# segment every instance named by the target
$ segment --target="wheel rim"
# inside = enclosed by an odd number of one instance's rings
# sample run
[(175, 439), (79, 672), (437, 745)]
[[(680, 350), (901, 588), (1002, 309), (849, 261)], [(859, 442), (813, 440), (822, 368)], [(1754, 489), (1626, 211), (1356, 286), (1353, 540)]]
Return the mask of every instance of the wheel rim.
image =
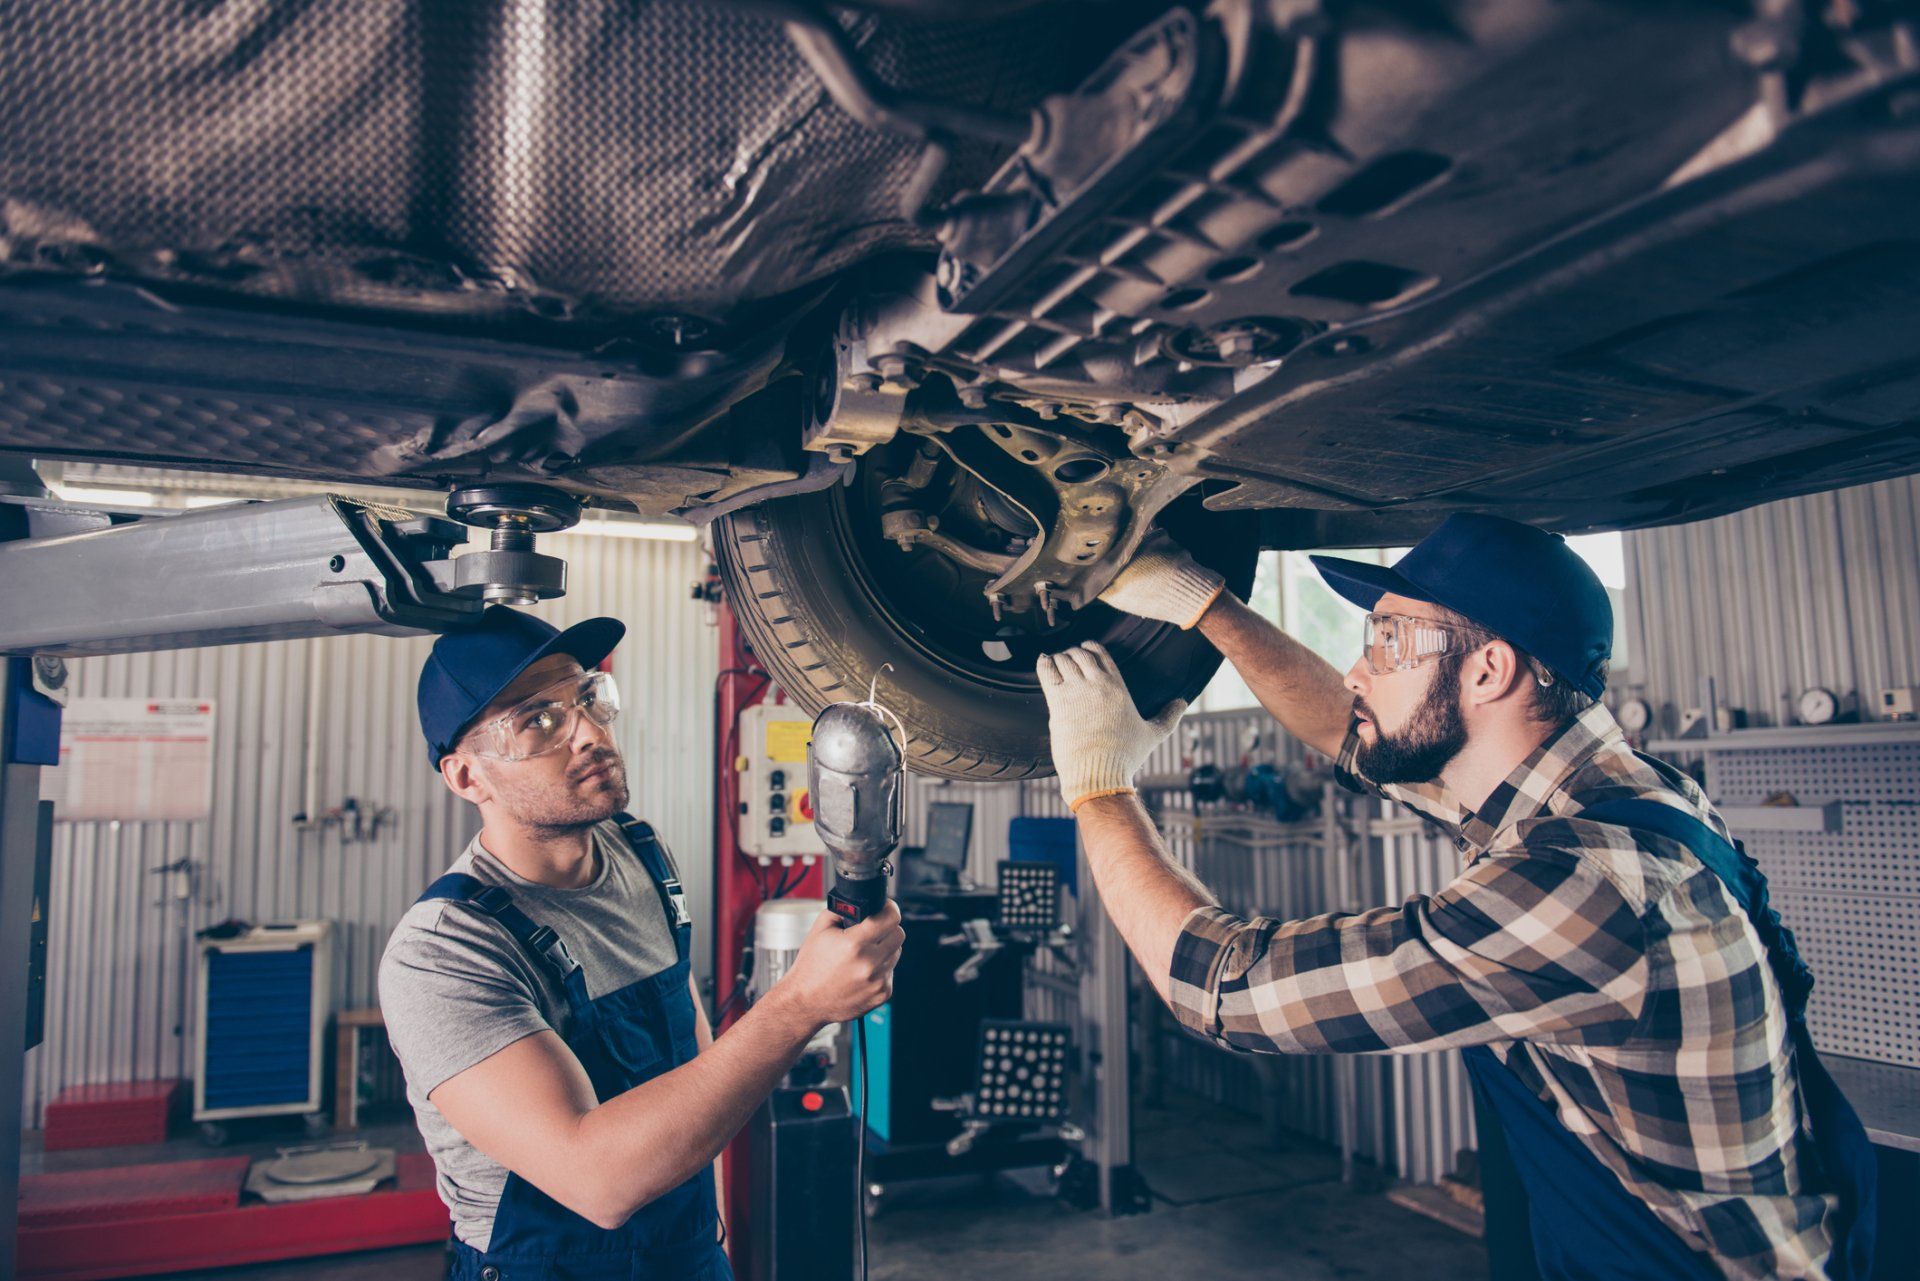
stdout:
[[(865, 467), (852, 487), (835, 486), (829, 500), (835, 546), (872, 611), (927, 664), (953, 677), (1012, 693), (1038, 695), (1040, 687), (1033, 667), (1042, 653), (1055, 653), (1085, 641), (1096, 641), (1108, 648), (1123, 665), (1152, 653), (1179, 633), (1168, 625), (1127, 615), (1099, 603), (1067, 613), (1055, 628), (1038, 630), (1018, 624), (994, 624), (983, 594), (950, 591), (954, 582), (966, 583), (967, 575), (938, 552), (905, 553), (881, 536), (874, 475)], [(943, 596), (939, 578), (926, 572), (929, 561), (954, 571)], [(1005, 649), (1005, 658), (995, 658), (988, 646), (996, 642)]]

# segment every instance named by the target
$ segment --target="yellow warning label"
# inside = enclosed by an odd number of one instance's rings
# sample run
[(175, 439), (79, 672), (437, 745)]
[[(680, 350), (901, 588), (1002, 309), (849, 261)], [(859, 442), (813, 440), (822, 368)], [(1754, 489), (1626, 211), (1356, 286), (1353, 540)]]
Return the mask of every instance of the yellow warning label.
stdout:
[(782, 763), (804, 763), (807, 758), (806, 751), (811, 735), (811, 723), (803, 721), (770, 721), (765, 726), (766, 755), (769, 760)]

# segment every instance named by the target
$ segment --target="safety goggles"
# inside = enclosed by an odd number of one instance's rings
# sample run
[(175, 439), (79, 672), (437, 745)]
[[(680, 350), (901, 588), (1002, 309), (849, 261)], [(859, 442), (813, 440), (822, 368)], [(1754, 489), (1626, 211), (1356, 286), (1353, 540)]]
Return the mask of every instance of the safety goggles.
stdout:
[(1369, 669), (1374, 676), (1410, 669), (1438, 658), (1471, 650), (1491, 639), (1487, 632), (1454, 627), (1433, 620), (1401, 615), (1374, 613), (1364, 619), (1364, 643)]
[(611, 674), (596, 671), (556, 681), (503, 715), (473, 727), (462, 740), (466, 750), (512, 763), (557, 750), (570, 743), (582, 714), (601, 728), (612, 724), (621, 707), (618, 688)]

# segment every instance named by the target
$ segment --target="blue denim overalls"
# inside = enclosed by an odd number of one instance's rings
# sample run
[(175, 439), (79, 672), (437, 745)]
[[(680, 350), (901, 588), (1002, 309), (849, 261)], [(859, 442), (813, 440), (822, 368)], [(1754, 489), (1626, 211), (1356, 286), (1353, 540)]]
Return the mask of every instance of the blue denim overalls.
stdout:
[[(1560, 1281), (1705, 1281), (1721, 1275), (1705, 1256), (1692, 1250), (1573, 1135), (1542, 1100), (1484, 1045), (1462, 1052), (1480, 1104), (1482, 1167), (1488, 1188), (1516, 1180), (1524, 1191), (1529, 1224), (1512, 1226), (1529, 1234), (1539, 1276)], [(1752, 859), (1697, 818), (1663, 803), (1636, 797), (1609, 801), (1584, 809), (1578, 816), (1662, 835), (1682, 845), (1724, 883), (1759, 935), (1785, 1000), (1799, 1081), (1823, 1180), (1840, 1194), (1841, 1214), (1827, 1273), (1836, 1281), (1864, 1281), (1870, 1273), (1876, 1232), (1877, 1166), (1871, 1143), (1852, 1108), (1821, 1064), (1807, 1031), (1804, 1015), (1813, 977), (1798, 955), (1792, 935), (1769, 905), (1765, 879)], [(1497, 1232), (1490, 1197), (1488, 1241), (1496, 1275), (1523, 1276), (1526, 1240), (1512, 1241), (1504, 1224)]]
[[(431, 884), (420, 900), (446, 899), (495, 918), (536, 961), (560, 979), (572, 1017), (566, 1043), (586, 1070), (601, 1103), (691, 1060), (698, 1053), (688, 962), (691, 922), (680, 884), (649, 826), (623, 813), (617, 818), (625, 838), (654, 881), (676, 941), (678, 962), (666, 970), (605, 995), (590, 997), (582, 971), (552, 927), (536, 924), (515, 906), (506, 890), (461, 873), (449, 873)], [(485, 1254), (455, 1240), (449, 1276), (453, 1281), (731, 1281), (733, 1274), (717, 1238), (717, 1204), (710, 1165), (678, 1187), (640, 1209), (618, 1229), (606, 1230), (569, 1210), (509, 1171)]]

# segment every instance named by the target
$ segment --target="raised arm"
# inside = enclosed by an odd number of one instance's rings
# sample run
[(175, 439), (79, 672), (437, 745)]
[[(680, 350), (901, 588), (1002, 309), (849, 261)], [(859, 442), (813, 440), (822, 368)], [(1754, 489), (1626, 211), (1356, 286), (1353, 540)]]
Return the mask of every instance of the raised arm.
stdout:
[(1236, 670), (1259, 701), (1289, 734), (1330, 760), (1338, 757), (1351, 719), (1354, 697), (1344, 686), (1342, 675), (1328, 662), (1231, 595), (1223, 592), (1197, 623), (1198, 628)]
[(844, 930), (830, 914), (822, 913), (788, 974), (738, 1021), (689, 1062), (603, 1103), (597, 1101), (586, 1072), (561, 1039), (550, 1030), (524, 1037), (439, 1085), (428, 1096), (450, 1123), (475, 1147), (576, 1213), (605, 1228), (615, 1228), (642, 1206), (673, 1189), (712, 1161), (789, 1069), (813, 1034), (826, 1024), (856, 1018), (889, 998), (892, 970), (904, 938), (897, 908), (890, 904), (884, 912)]

